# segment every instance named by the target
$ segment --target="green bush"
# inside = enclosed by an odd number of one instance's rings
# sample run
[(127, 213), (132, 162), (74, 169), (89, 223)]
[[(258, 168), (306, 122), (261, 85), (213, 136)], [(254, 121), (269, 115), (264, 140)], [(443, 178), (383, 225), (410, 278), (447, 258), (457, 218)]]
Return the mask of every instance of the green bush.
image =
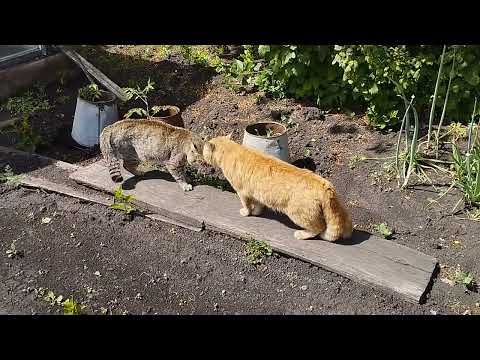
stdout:
[[(275, 97), (291, 96), (295, 98), (311, 100), (324, 109), (332, 107), (360, 107), (365, 111), (372, 126), (379, 128), (393, 127), (399, 125), (399, 115), (404, 109), (403, 97), (408, 98), (415, 94), (415, 107), (423, 122), (427, 118), (435, 87), (440, 59), (443, 47), (427, 45), (408, 46), (404, 45), (396, 46), (362, 45), (331, 46), (262, 45), (258, 46), (245, 46), (244, 52), (228, 66), (222, 68), (230, 77), (236, 79), (236, 86), (253, 86)], [(448, 46), (445, 56), (444, 65), (435, 108), (436, 121), (443, 107), (447, 84), (454, 56), (456, 63), (446, 109), (447, 117), (456, 122), (467, 122), (475, 96), (478, 96), (480, 80), (480, 46)]]

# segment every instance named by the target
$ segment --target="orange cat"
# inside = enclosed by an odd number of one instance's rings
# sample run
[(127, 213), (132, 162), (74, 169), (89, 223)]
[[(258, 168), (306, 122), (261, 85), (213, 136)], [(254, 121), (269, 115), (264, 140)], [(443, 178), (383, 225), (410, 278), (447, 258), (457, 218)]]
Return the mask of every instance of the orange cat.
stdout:
[(332, 184), (320, 176), (308, 170), (299, 168), (255, 150), (238, 144), (230, 140), (230, 136), (214, 138), (205, 143), (203, 150), (204, 160), (212, 166), (219, 167), (239, 196), (243, 206), (240, 210), (241, 216), (257, 215), (261, 214), (265, 206), (286, 214), (293, 222), (304, 230), (295, 231), (294, 235), (296, 239), (311, 239), (318, 235), (322, 238), (329, 241), (335, 241), (342, 238), (350, 238), (352, 233), (352, 222), (350, 216), (337, 199), (335, 190)]

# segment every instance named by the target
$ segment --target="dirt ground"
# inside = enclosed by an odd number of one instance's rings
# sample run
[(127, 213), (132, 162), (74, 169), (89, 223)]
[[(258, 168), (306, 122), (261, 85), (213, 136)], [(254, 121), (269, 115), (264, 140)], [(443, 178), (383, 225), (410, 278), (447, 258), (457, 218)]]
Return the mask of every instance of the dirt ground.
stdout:
[[(396, 132), (383, 133), (371, 130), (360, 115), (351, 117), (330, 111), (325, 113), (310, 105), (289, 99), (273, 100), (258, 93), (236, 94), (225, 88), (225, 80), (206, 67), (187, 62), (178, 55), (149, 60), (122, 52), (121, 46), (111, 48), (93, 47), (83, 52), (85, 56), (122, 87), (132, 81), (151, 77), (158, 85), (150, 103), (157, 105), (170, 104), (180, 106), (186, 127), (208, 138), (233, 132), (233, 138), (240, 143), (246, 124), (264, 119), (282, 121), (289, 124), (289, 145), (292, 162), (298, 166), (309, 168), (333, 182), (351, 213), (356, 228), (375, 233), (374, 225), (384, 222), (396, 231), (391, 240), (436, 257), (441, 268), (423, 305), (412, 305), (396, 297), (356, 283), (299, 260), (276, 255), (267, 259), (264, 265), (255, 267), (246, 261), (243, 243), (227, 236), (207, 231), (198, 233), (139, 217), (128, 223), (117, 212), (100, 205), (86, 204), (74, 199), (38, 191), (1, 188), (0, 246), (4, 255), (13, 240), (25, 256), (12, 259), (5, 257), (1, 264), (0, 313), (43, 313), (61, 311), (60, 307), (51, 305), (35, 296), (39, 288), (46, 288), (85, 304), (87, 313), (106, 312), (110, 313), (151, 314), (253, 313), (260, 314), (445, 314), (479, 313), (480, 295), (459, 285), (451, 285), (441, 280), (457, 267), (480, 277), (480, 222), (467, 220), (465, 214), (450, 215), (460, 196), (454, 189), (437, 201), (439, 191), (447, 190), (445, 178), (432, 176), (437, 186), (417, 185), (399, 192), (392, 170), (392, 156), (397, 136)], [(69, 135), (73, 118), (76, 89), (87, 81), (79, 78), (64, 85), (70, 100), (47, 115), (58, 120), (51, 145), (38, 149), (39, 153), (68, 162), (86, 164), (99, 158), (98, 152), (76, 148)], [(15, 136), (5, 130), (0, 137), (0, 145), (14, 146)], [(22, 172), (22, 165), (10, 159), (0, 159), (2, 167), (8, 162), (16, 172)], [(221, 172), (205, 168), (199, 170), (222, 180)], [(47, 88), (49, 98), (54, 101), (58, 83)], [(367, 161), (355, 161), (355, 155), (376, 159)], [(120, 106), (121, 114), (135, 105), (124, 104)], [(47, 216), (53, 219), (50, 224), (41, 224), (41, 218)]]

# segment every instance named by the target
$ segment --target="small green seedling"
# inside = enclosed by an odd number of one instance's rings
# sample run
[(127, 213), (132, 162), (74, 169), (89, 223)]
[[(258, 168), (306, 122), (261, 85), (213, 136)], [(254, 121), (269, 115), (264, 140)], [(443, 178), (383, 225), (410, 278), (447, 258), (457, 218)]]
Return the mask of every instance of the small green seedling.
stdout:
[(248, 262), (255, 265), (260, 264), (265, 256), (272, 256), (272, 250), (270, 246), (263, 241), (252, 239), (245, 244), (247, 258)]
[(23, 257), (23, 252), (19, 250), (16, 249), (16, 245), (15, 245), (17, 240), (15, 240), (10, 244), (10, 248), (6, 251), (6, 256), (7, 254), (8, 258)]
[(65, 315), (80, 315), (81, 313), (81, 309), (82, 309), (86, 306), (82, 306), (78, 303), (72, 298), (73, 299), (67, 299), (63, 302), (64, 314)]
[(350, 169), (354, 169), (358, 162), (365, 161), (367, 158), (364, 156), (355, 155), (350, 159), (349, 164), (348, 163)]
[(390, 239), (394, 232), (393, 230), (388, 227), (386, 223), (382, 223), (374, 226), (375, 231), (376, 231), (386, 239)]
[(159, 106), (154, 106), (150, 108), (150, 105), (148, 99), (148, 94), (155, 89), (154, 87), (155, 83), (149, 78), (145, 87), (146, 88), (141, 89), (138, 85), (136, 88), (130, 87), (123, 88), (124, 92), (127, 94), (128, 100), (134, 99), (135, 100), (141, 100), (145, 104), (145, 108), (133, 108), (128, 111), (124, 116), (125, 120), (129, 118), (134, 114), (144, 117), (151, 117), (155, 115), (163, 109)]
[(462, 284), (466, 288), (469, 290), (474, 290), (476, 286), (476, 284), (475, 280), (473, 276), (470, 272), (466, 272), (462, 271), (458, 266), (457, 268), (451, 277), (450, 277), (453, 282), (457, 284)]
[(78, 93), (80, 97), (81, 98), (87, 101), (94, 102), (101, 98), (102, 96), (101, 90), (99, 88), (97, 84), (92, 83), (79, 89)]
[(287, 128), (292, 128), (298, 125), (297, 123), (293, 121), (290, 117), (290, 115), (284, 114), (282, 114), (281, 117), (281, 122), (285, 124)]
[(73, 298), (69, 299), (69, 298), (65, 299), (63, 295), (56, 296), (53, 291), (49, 290), (43, 299), (48, 302), (52, 305), (62, 306), (64, 310), (64, 315), (79, 315), (82, 309), (86, 307), (85, 305), (81, 305), (74, 300)]
[(20, 186), (22, 182), (22, 178), (24, 178), (20, 175), (15, 175), (9, 165), (4, 166), (4, 171), (0, 173), (0, 182), (4, 182), (8, 187), (16, 188)]
[(132, 203), (135, 199), (133, 195), (124, 195), (121, 187), (118, 187), (114, 192), (114, 204), (110, 205), (110, 208), (123, 211), (126, 215), (128, 215), (132, 213), (135, 209), (135, 208), (132, 204)]

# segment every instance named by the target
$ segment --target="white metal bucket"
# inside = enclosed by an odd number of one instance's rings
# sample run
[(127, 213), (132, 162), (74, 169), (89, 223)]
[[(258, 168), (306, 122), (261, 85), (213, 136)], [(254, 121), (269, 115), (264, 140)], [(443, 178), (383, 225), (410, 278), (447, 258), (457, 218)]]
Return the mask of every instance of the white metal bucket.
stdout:
[(106, 91), (101, 91), (107, 98), (107, 100), (96, 102), (90, 102), (83, 99), (78, 96), (71, 135), (74, 140), (79, 144), (86, 147), (92, 147), (98, 144), (100, 135), (103, 129), (107, 126), (112, 124), (118, 120), (118, 112), (115, 95)]
[[(259, 122), (247, 126), (244, 132), (243, 145), (250, 147), (282, 160), (286, 162), (290, 162), (288, 145), (287, 128), (282, 124), (275, 122)], [(270, 131), (271, 135), (267, 137)]]

